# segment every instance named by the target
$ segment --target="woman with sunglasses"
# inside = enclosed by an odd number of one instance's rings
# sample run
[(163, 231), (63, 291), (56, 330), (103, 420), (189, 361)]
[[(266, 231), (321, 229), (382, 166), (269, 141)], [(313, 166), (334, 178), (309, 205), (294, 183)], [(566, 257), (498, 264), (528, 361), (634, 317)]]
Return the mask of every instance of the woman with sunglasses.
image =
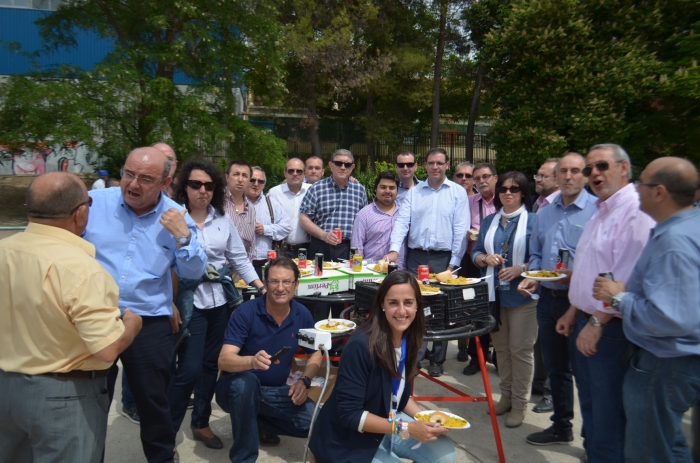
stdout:
[(208, 262), (206, 273), (198, 280), (179, 279), (176, 304), (182, 315), (183, 323), (181, 333), (187, 328), (190, 336), (182, 340), (177, 351), (177, 362), (168, 393), (174, 429), (178, 431), (186, 413), (190, 396), (197, 385), (191, 421), (191, 427), (194, 439), (203, 441), (208, 448), (223, 448), (223, 443), (208, 427), (218, 370), (218, 358), (223, 342), (224, 333), (231, 310), (243, 301), (233, 284), (227, 262), (240, 274), (245, 282), (262, 290), (263, 286), (247, 256), (243, 243), (233, 223), (223, 208), (226, 182), (220, 172), (210, 163), (193, 159), (183, 166), (174, 190), (173, 199), (186, 207), (197, 227), (196, 238), (207, 254)]
[(517, 172), (508, 172), (498, 177), (495, 201), (497, 212), (482, 219), (481, 230), (472, 257), (474, 263), (482, 269), (482, 275), (488, 275), (489, 299), (496, 307), (498, 331), (492, 332), (491, 336), (498, 360), (498, 370), (501, 381), (501, 399), (495, 407), (496, 414), (501, 415), (511, 411), (506, 420), (506, 427), (516, 427), (522, 424), (530, 396), (531, 385), (534, 373), (534, 362), (533, 347), (537, 336), (536, 301), (521, 295), (517, 290), (523, 272), (527, 270), (529, 258), (529, 242), (536, 215), (530, 212), (531, 200), (528, 181), (524, 174)]
[(393, 271), (382, 283), (372, 306), (369, 319), (350, 339), (344, 349), (335, 386), (329, 398), (322, 408), (313, 429), (309, 447), (318, 463), (401, 463), (401, 458), (406, 458), (418, 463), (450, 463), (455, 461), (456, 455), (452, 442), (444, 435), (449, 431), (428, 422), (414, 420), (413, 416), (422, 410), (409, 395), (425, 328), (423, 303), (415, 276), (406, 271)]

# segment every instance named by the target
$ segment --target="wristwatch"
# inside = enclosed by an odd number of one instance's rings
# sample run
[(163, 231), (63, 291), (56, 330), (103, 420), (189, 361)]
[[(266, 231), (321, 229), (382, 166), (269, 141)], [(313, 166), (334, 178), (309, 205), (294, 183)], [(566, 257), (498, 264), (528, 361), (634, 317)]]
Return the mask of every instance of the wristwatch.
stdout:
[(610, 307), (618, 311), (620, 311), (620, 307), (619, 309), (620, 304), (626, 293), (622, 292), (617, 294), (612, 298), (610, 305)]
[(607, 324), (601, 322), (598, 318), (592, 315), (589, 319), (589, 324), (595, 327), (603, 327)]
[(482, 264), (485, 264), (486, 262), (486, 254), (482, 254), (481, 261)]
[(191, 230), (188, 235), (182, 237), (177, 240), (180, 245), (184, 246), (188, 244), (189, 244), (192, 235)]
[(306, 376), (302, 376), (300, 379), (304, 384), (307, 390), (308, 389), (311, 387), (311, 380), (310, 378)]
[(408, 424), (410, 424), (406, 421), (401, 420), (400, 423), (400, 429), (398, 434), (401, 439), (403, 440), (407, 440), (410, 438), (410, 434), (408, 428)]
[(262, 287), (257, 288), (257, 292), (259, 295), (263, 295), (266, 290), (265, 286), (260, 286)]

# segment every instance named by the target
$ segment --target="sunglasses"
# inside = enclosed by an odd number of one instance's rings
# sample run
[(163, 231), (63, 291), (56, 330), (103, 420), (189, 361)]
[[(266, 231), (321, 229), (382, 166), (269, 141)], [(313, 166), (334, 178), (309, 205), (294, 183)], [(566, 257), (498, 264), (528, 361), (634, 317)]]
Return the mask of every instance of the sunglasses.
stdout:
[(414, 162), (409, 162), (405, 163), (396, 163), (397, 167), (400, 168), (412, 168), (414, 167), (416, 163)]
[(300, 175), (304, 173), (304, 170), (300, 169), (287, 169), (287, 174), (292, 175)]
[[(600, 172), (606, 171), (610, 168), (610, 164), (606, 161), (600, 161), (593, 165), (588, 165), (582, 169), (582, 173), (585, 177), (589, 177), (592, 173), (594, 167)], [(617, 164), (623, 161), (615, 161)]]
[(459, 173), (455, 174), (455, 177), (461, 179), (465, 178), (468, 179), (473, 178), (473, 176), (472, 174), (462, 173)]
[(256, 184), (263, 185), (267, 182), (266, 181), (265, 179), (250, 179), (250, 182), (253, 184), (258, 183)]
[(187, 186), (195, 190), (200, 190), (203, 185), (205, 189), (207, 191), (213, 191), (215, 187), (215, 186), (214, 182), (205, 182), (194, 180), (188, 180), (186, 183)]
[(348, 169), (352, 167), (354, 163), (350, 162), (332, 161), (332, 163), (336, 165), (338, 167), (343, 167), (343, 166)]
[(502, 186), (498, 188), (499, 195), (500, 194), (505, 194), (506, 192), (510, 192), (514, 194), (520, 192), (521, 188), (518, 186), (512, 186), (508, 187)]

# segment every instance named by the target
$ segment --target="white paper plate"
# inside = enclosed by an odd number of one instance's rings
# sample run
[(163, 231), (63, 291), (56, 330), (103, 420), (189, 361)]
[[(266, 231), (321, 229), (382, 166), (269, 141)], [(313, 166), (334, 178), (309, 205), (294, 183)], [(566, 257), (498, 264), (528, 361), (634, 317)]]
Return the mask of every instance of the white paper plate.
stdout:
[(421, 292), (421, 295), (427, 297), (433, 296), (436, 295), (445, 294), (441, 291), (437, 291), (439, 292)]
[(530, 272), (523, 272), (520, 277), (527, 278), (538, 281), (555, 281), (560, 280), (566, 278), (567, 274), (560, 274), (556, 277), (540, 277), (530, 276), (528, 273)]
[(323, 269), (325, 270), (329, 270), (341, 268), (341, 263), (335, 262), (324, 262), (323, 265)]
[[(452, 413), (446, 411), (440, 410), (443, 413), (451, 417), (458, 418), (466, 421), (466, 425), (462, 427), (453, 427), (443, 426), (444, 428), (451, 429), (467, 429), (471, 427), (471, 425), (468, 420), (464, 419), (464, 418)], [(435, 410), (426, 410), (420, 412), (416, 414), (416, 417), (421, 416), (427, 415), (431, 415)]]
[(480, 279), (472, 278), (467, 278), (467, 282), (465, 283), (448, 283), (444, 282), (440, 283), (441, 285), (452, 286), (463, 286), (475, 284), (481, 281)]
[[(342, 328), (336, 329), (325, 329), (320, 326), (328, 323), (328, 319), (324, 319), (315, 323), (314, 328), (318, 330), (327, 332), (336, 333), (341, 333), (353, 330), (357, 326), (354, 322), (348, 320), (342, 319), (330, 319), (340, 322), (344, 324)], [(345, 324), (352, 324), (352, 326), (345, 326)]]

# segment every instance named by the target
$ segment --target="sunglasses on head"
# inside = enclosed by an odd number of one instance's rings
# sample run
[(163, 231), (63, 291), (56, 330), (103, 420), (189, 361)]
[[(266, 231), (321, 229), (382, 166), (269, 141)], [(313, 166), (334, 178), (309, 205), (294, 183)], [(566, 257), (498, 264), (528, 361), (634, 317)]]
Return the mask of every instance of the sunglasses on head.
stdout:
[(405, 163), (396, 163), (397, 167), (400, 168), (406, 168), (404, 167), (410, 168), (415, 167), (413, 166), (417, 163), (413, 162), (407, 162)]
[(267, 182), (266, 181), (265, 179), (250, 179), (250, 182), (253, 184), (258, 183), (256, 184), (263, 185)]
[[(592, 173), (594, 166), (599, 172), (603, 172), (609, 170), (610, 166), (609, 162), (605, 161), (601, 161), (592, 165), (588, 165), (582, 169), (582, 173), (585, 177), (589, 177)], [(616, 163), (620, 163), (622, 161), (615, 161)]]
[(296, 175), (294, 174), (300, 175), (304, 173), (304, 170), (300, 169), (287, 169), (287, 174), (292, 175)]
[(332, 161), (332, 163), (336, 165), (337, 167), (341, 167), (344, 166), (344, 167), (349, 169), (350, 168), (354, 165), (353, 164), (352, 162)]
[(522, 189), (518, 186), (512, 186), (508, 187), (502, 186), (498, 188), (498, 193), (503, 194), (507, 192), (509, 192), (514, 193), (512, 194), (519, 193)]
[(461, 179), (465, 178), (468, 179), (473, 178), (473, 176), (472, 174), (464, 173), (459, 173), (455, 174), (455, 177)]
[(203, 185), (205, 189), (207, 191), (213, 191), (215, 187), (215, 186), (214, 182), (205, 182), (194, 180), (188, 180), (186, 183), (187, 186), (195, 190), (200, 190)]

